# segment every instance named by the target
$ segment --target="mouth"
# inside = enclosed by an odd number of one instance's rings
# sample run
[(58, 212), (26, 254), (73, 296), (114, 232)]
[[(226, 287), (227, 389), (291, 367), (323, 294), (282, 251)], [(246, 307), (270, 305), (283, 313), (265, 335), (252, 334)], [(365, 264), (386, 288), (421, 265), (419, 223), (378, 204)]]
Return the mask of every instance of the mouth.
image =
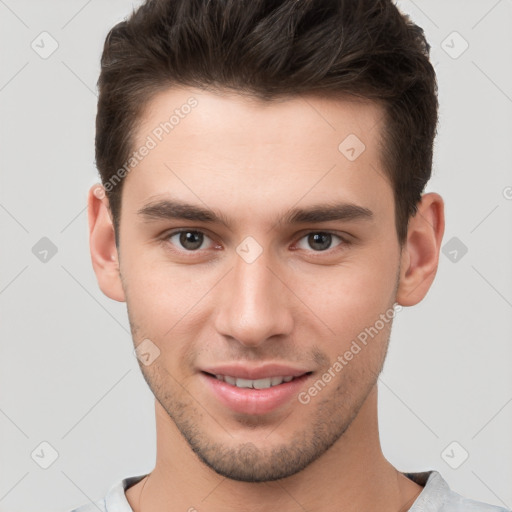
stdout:
[(237, 413), (255, 415), (268, 413), (293, 401), (313, 373), (312, 371), (304, 372), (294, 372), (298, 375), (274, 375), (253, 379), (220, 373), (211, 373), (207, 371), (201, 371), (200, 375), (203, 381), (217, 403)]
[(313, 372), (307, 372), (298, 376), (275, 376), (257, 379), (248, 379), (226, 375), (218, 374), (213, 374), (206, 372), (202, 372), (205, 374), (216, 379), (238, 388), (265, 389), (273, 387), (299, 379), (305, 375), (311, 374)]

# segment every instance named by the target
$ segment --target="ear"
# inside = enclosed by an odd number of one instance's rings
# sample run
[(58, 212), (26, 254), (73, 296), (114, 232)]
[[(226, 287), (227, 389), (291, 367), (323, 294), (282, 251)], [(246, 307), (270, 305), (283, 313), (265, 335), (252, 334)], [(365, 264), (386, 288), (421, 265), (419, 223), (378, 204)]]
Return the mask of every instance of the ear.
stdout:
[(415, 215), (409, 219), (407, 239), (402, 249), (401, 260), (400, 278), (396, 300), (401, 306), (411, 306), (420, 302), (426, 295), (433, 281), (437, 271), (440, 249), (445, 226), (444, 211), (444, 201), (438, 193), (429, 193), (423, 195)]
[(120, 274), (118, 252), (115, 242), (114, 229), (108, 199), (102, 186), (98, 184), (94, 184), (89, 191), (88, 198), (89, 240), (92, 263), (98, 282), (100, 288), (105, 295), (114, 300), (121, 302), (125, 302), (125, 297)]

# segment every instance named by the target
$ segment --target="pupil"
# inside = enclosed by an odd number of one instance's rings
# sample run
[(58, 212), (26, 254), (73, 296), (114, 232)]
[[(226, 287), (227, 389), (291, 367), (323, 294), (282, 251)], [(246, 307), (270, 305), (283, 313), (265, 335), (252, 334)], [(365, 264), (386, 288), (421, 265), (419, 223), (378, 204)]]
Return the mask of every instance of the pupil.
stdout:
[(329, 248), (331, 241), (331, 235), (328, 233), (317, 233), (309, 235), (309, 241), (312, 248), (315, 248), (314, 244), (320, 244), (320, 247), (317, 246), (316, 248), (322, 250)]
[(193, 250), (197, 249), (201, 246), (202, 242), (202, 234), (198, 232), (184, 232), (180, 234), (180, 242), (182, 246), (188, 249)]

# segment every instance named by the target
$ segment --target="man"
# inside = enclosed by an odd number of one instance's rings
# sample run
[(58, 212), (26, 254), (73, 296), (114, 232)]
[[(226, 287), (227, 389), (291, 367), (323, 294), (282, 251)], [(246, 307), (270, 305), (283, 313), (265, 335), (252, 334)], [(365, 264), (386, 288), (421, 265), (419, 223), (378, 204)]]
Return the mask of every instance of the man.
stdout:
[(140, 512), (175, 511), (299, 511), (498, 511), (503, 509), (466, 499), (451, 491), (438, 472), (402, 474), (385, 459), (380, 448), (377, 415), (377, 379), (385, 359), (394, 313), (422, 301), (434, 279), (444, 227), (443, 200), (437, 193), (422, 194), (431, 173), (433, 141), (437, 123), (437, 85), (423, 32), (389, 1), (149, 0), (110, 32), (105, 42), (99, 86), (96, 152), (103, 187), (92, 187), (89, 194), (90, 245), (93, 265), (101, 290), (114, 301), (125, 301), (141, 370), (156, 399), (157, 461), (151, 474), (129, 477), (113, 486), (105, 498), (78, 511)]

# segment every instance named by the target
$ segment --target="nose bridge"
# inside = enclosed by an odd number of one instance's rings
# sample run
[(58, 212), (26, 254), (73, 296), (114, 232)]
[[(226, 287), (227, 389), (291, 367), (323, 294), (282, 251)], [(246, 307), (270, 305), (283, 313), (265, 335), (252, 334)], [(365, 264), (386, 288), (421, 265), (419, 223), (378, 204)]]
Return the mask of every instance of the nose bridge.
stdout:
[(272, 260), (270, 252), (264, 250), (254, 258), (255, 247), (245, 246), (241, 243), (234, 257), (234, 267), (229, 279), (225, 284), (224, 297), (217, 319), (217, 328), (221, 334), (237, 339), (241, 344), (254, 346), (262, 343), (271, 336), (288, 334), (291, 328), (292, 322), (291, 313), (288, 307), (286, 288), (271, 270), (272, 266)]

